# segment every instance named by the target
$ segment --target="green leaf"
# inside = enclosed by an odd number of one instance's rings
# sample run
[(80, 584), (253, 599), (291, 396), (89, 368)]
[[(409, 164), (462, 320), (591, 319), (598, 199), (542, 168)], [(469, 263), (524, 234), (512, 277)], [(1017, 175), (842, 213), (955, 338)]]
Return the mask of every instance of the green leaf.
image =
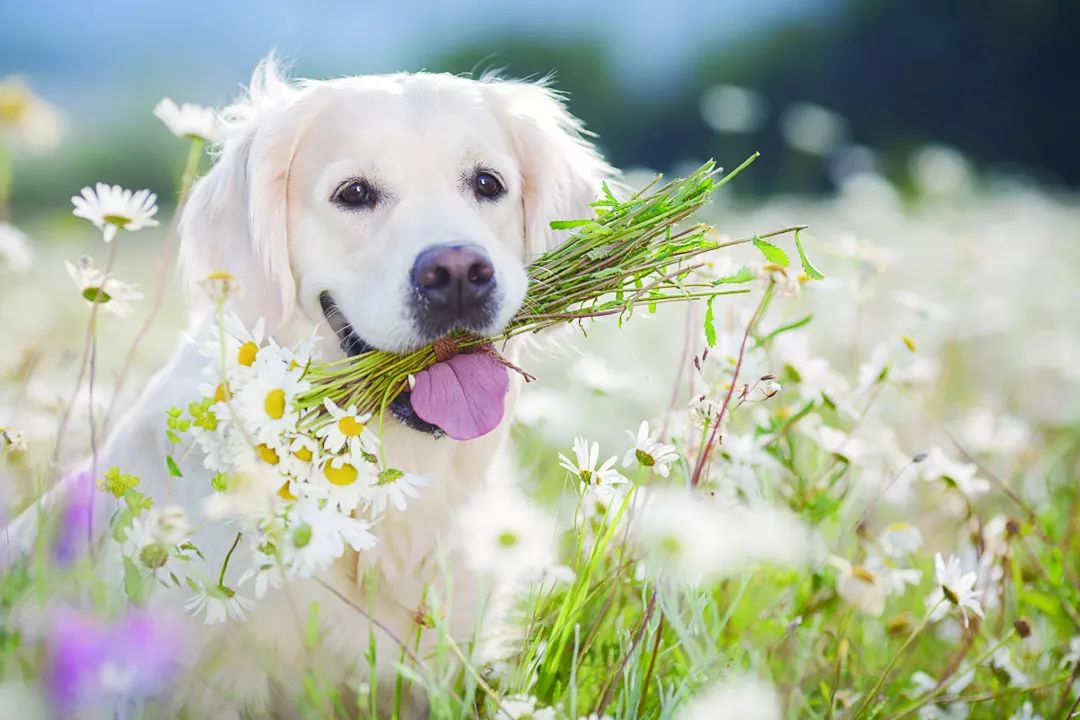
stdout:
[(749, 267), (744, 265), (737, 271), (731, 275), (723, 277), (713, 281), (713, 284), (737, 284), (749, 282), (755, 279), (755, 275)]
[(125, 593), (130, 600), (135, 603), (140, 603), (145, 600), (150, 586), (145, 580), (142, 574), (134, 562), (130, 557), (125, 556), (123, 559), (124, 569), (124, 577), (123, 581)]
[(715, 346), (717, 340), (717, 336), (714, 321), (714, 315), (713, 302), (714, 298), (710, 298), (707, 303), (706, 311), (704, 321), (704, 329), (707, 346), (711, 348)]
[(550, 227), (557, 230), (566, 229), (571, 229), (584, 226), (594, 221), (588, 219), (581, 219), (577, 220), (558, 220), (550, 222)]
[(811, 322), (813, 315), (812, 313), (800, 319), (781, 326), (772, 331), (763, 337), (758, 342), (759, 346), (764, 345), (782, 334), (802, 327)]
[(756, 236), (753, 240), (754, 246), (760, 251), (767, 261), (784, 268), (789, 267), (790, 260), (785, 252), (780, 248)]
[(172, 430), (167, 430), (166, 433), (168, 440), (173, 444), (180, 444), (181, 440), (179, 436)]
[(795, 243), (799, 254), (804, 273), (809, 277), (816, 280), (822, 280), (826, 277), (816, 269), (811, 263), (805, 251), (800, 235), (800, 231), (796, 230), (794, 234)]
[(305, 631), (305, 643), (308, 648), (314, 649), (318, 643), (319, 639), (319, 629), (318, 616), (319, 606), (317, 602), (312, 602), (309, 607), (309, 611)]
[(184, 476), (178, 465), (171, 455), (166, 455), (166, 462), (169, 474), (174, 477), (179, 478)]

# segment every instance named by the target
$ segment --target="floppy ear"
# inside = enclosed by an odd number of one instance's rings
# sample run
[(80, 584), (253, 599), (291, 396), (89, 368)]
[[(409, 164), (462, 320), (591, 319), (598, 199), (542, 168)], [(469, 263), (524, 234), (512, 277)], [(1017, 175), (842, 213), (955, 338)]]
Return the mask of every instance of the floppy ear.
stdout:
[(587, 138), (591, 136), (579, 120), (568, 112), (560, 95), (546, 86), (543, 80), (538, 83), (487, 78), (487, 82), (503, 121), (515, 145), (522, 168), (526, 253), (531, 256), (553, 248), (565, 239), (565, 232), (550, 229), (550, 221), (592, 217), (593, 211), (589, 206), (600, 193), (603, 182), (617, 175)]
[(296, 107), (302, 91), (284, 79), (272, 55), (257, 66), (245, 98), (224, 110), (221, 117), (225, 136), (212, 169), (195, 184), (181, 217), (181, 267), (191, 288), (213, 271), (228, 271), (240, 279), (244, 287), (243, 296), (234, 302), (234, 308), (247, 323), (263, 316), (271, 329), (286, 319), (294, 308), (296, 288), (289, 261), (287, 200), (288, 178), (294, 151), (305, 121)]

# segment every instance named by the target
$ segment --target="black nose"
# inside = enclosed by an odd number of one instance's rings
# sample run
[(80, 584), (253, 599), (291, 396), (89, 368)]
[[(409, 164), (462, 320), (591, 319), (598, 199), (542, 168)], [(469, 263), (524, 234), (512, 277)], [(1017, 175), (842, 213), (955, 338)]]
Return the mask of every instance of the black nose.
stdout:
[(494, 268), (486, 252), (480, 247), (473, 245), (441, 245), (424, 250), (416, 258), (412, 271), (412, 277), (415, 288), (430, 310), (448, 317), (445, 319), (458, 318), (471, 325), (473, 321), (482, 322), (483, 309), (495, 285)]

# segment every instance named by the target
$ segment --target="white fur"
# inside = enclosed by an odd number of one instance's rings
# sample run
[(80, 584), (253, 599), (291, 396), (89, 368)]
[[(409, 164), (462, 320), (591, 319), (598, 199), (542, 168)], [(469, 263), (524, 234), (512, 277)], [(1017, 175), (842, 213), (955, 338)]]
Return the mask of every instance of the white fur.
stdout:
[[(447, 75), (403, 74), (294, 82), (284, 80), (271, 59), (257, 69), (246, 97), (225, 111), (229, 131), (213, 169), (198, 182), (183, 212), (181, 264), (192, 284), (216, 269), (231, 271), (247, 286), (235, 309), (247, 323), (266, 317), (271, 334), (284, 344), (309, 335), (322, 318), (317, 295), (328, 289), (360, 336), (377, 347), (400, 352), (422, 342), (405, 307), (407, 274), (417, 253), (432, 244), (459, 241), (482, 245), (495, 265), (502, 307), (491, 329), (497, 332), (520, 306), (526, 289), (524, 262), (561, 239), (547, 224), (552, 219), (582, 217), (610, 169), (583, 137), (581, 126), (564, 108), (558, 96), (542, 85), (491, 78), (472, 80)], [(405, 513), (391, 513), (375, 528), (381, 542), (372, 553), (347, 555), (326, 575), (271, 593), (248, 621), (199, 630), (197, 659), (213, 655), (221, 662), (214, 673), (187, 679), (176, 696), (198, 716), (223, 717), (270, 704), (270, 679), (292, 696), (298, 695), (304, 669), (349, 672), (362, 660), (372, 631), (379, 646), (379, 676), (390, 674), (401, 650), (385, 631), (375, 629), (352, 605), (362, 607), (400, 639), (415, 635), (414, 615), (424, 598), (438, 599), (458, 640), (465, 642), (491, 589), (464, 569), (448, 533), (463, 505), (491, 483), (512, 481), (502, 448), (507, 424), (482, 438), (464, 443), (430, 437), (387, 420), (384, 441), (388, 463), (434, 479)], [(184, 479), (170, 484), (164, 469), (163, 411), (196, 398), (204, 360), (196, 350), (207, 334), (207, 308), (195, 292), (192, 328), (172, 360), (152, 381), (133, 410), (119, 423), (98, 460), (98, 467), (119, 466), (138, 475), (160, 502), (179, 502), (196, 518), (210, 479), (196, 458), (186, 462)], [(374, 178), (388, 193), (387, 202), (368, 212), (346, 213), (329, 201), (340, 181), (356, 175)], [(481, 203), (462, 185), (461, 174), (477, 163), (499, 171), (509, 192), (499, 203)], [(200, 531), (195, 541), (213, 563), (226, 550), (234, 530), (213, 523)], [(324, 641), (315, 655), (303, 642), (308, 606), (317, 602)], [(9, 530), (9, 551), (30, 546), (36, 512), (31, 510)], [(333, 334), (323, 325), (323, 355), (339, 355)], [(428, 629), (421, 643), (421, 656), (434, 635)], [(357, 584), (360, 575), (375, 581), (367, 590)], [(98, 526), (102, 527), (107, 509), (103, 501)], [(327, 591), (333, 586), (347, 601)]]

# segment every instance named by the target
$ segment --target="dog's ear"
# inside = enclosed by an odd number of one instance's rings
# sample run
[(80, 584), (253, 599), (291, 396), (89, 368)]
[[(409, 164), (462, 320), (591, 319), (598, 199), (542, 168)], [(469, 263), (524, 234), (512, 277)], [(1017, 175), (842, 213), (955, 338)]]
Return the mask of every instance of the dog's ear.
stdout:
[(551, 229), (550, 221), (592, 217), (593, 211), (589, 206), (600, 193), (602, 183), (617, 175), (590, 141), (582, 123), (567, 110), (562, 97), (543, 83), (486, 78), (487, 90), (491, 93), (496, 108), (515, 145), (522, 171), (526, 253), (532, 256), (553, 248), (565, 238), (565, 232)]
[(271, 328), (286, 319), (294, 308), (296, 288), (289, 261), (287, 200), (289, 172), (295, 148), (305, 121), (297, 106), (301, 91), (284, 78), (273, 55), (261, 62), (254, 72), (246, 97), (220, 113), (224, 138), (217, 152), (217, 159), (210, 171), (195, 184), (181, 217), (181, 266), (190, 287), (214, 271), (228, 271), (241, 280), (245, 293), (233, 306), (247, 323), (264, 316)]

